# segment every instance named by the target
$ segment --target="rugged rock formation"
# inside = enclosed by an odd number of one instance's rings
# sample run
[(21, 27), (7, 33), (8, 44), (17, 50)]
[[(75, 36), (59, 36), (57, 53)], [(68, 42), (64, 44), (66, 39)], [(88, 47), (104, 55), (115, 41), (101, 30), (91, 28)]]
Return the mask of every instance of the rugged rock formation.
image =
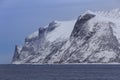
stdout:
[(15, 52), (12, 62), (14, 64), (23, 64), (27, 63), (34, 64), (32, 63), (39, 64), (43, 64), (47, 63), (50, 64), (57, 63), (55, 64), (61, 63), (59, 64), (76, 63), (119, 63), (120, 61), (120, 10), (118, 9), (114, 10), (113, 10), (105, 12), (96, 12), (94, 13), (90, 11), (88, 11), (83, 14), (79, 16), (77, 20), (65, 21), (54, 21), (50, 23), (47, 27), (39, 28), (40, 29), (29, 36), (25, 39), (25, 43), (22, 48), (18, 48), (16, 45)]

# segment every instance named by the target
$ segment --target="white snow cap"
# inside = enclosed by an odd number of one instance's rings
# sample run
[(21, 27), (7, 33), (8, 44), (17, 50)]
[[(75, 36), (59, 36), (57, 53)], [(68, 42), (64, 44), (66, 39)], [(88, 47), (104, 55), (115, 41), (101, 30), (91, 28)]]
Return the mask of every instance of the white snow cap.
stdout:
[[(108, 11), (100, 11), (96, 12), (96, 14), (103, 18), (108, 20), (112, 22), (114, 25), (112, 28), (113, 30), (114, 35), (115, 35), (119, 42), (120, 42), (120, 9), (118, 8), (116, 9), (115, 9)], [(105, 21), (105, 20), (104, 19), (104, 21)]]
[(70, 36), (75, 24), (76, 20), (73, 20), (69, 21), (59, 21), (55, 22), (59, 25), (55, 28), (55, 30), (51, 32), (47, 35), (47, 39), (45, 39), (51, 42), (55, 41), (56, 40), (61, 40), (69, 38), (69, 36)]
[(35, 31), (35, 32), (28, 36), (27, 38), (30, 39), (37, 37), (39, 33), (39, 31)]
[[(46, 35), (46, 40), (50, 41), (51, 42), (55, 41), (56, 40), (61, 40), (69, 38), (69, 36), (70, 36), (75, 24), (76, 20), (63, 21), (59, 21), (55, 20), (54, 22), (54, 24), (55, 22), (57, 27), (52, 31), (47, 34)], [(106, 11), (101, 11), (93, 12), (89, 10), (82, 14), (81, 16), (84, 16), (86, 14), (92, 14), (96, 15), (96, 18), (97, 16), (99, 20), (104, 21), (110, 21), (116, 24), (116, 27), (113, 28), (114, 32), (114, 33), (119, 40), (120, 40), (120, 34), (119, 36), (120, 32), (120, 9), (112, 9), (114, 10)], [(35, 32), (28, 36), (27, 38), (29, 39), (37, 37), (39, 33), (39, 31), (35, 31)], [(50, 26), (48, 25), (43, 28), (47, 28)]]

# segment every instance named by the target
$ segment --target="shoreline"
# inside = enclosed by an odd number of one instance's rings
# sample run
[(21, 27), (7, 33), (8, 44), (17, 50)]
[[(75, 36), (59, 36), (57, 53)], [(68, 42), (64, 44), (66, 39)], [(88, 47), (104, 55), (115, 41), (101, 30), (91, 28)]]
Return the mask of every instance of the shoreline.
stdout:
[(47, 66), (52, 65), (61, 65), (59, 66), (64, 65), (120, 65), (120, 63), (74, 63), (62, 64), (31, 64), (28, 63), (24, 64), (2, 64), (5, 65), (49, 65)]

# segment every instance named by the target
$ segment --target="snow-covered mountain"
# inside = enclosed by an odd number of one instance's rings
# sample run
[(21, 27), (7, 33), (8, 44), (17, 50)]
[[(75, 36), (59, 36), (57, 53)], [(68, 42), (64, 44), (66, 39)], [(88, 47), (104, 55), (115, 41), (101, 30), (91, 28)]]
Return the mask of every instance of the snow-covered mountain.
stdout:
[(47, 63), (51, 64), (56, 63), (56, 64), (61, 63), (59, 64), (76, 63), (119, 63), (120, 61), (120, 10), (118, 9), (113, 9), (115, 10), (107, 11), (101, 11), (95, 12), (87, 11), (83, 14), (78, 17), (78, 19), (69, 21), (54, 21), (52, 22), (48, 25), (44, 27), (40, 27), (38, 31), (37, 31), (25, 38), (25, 44), (21, 47), (17, 46), (15, 47), (15, 51), (12, 62), (14, 64), (23, 64), (27, 63), (34, 64), (43, 64)]

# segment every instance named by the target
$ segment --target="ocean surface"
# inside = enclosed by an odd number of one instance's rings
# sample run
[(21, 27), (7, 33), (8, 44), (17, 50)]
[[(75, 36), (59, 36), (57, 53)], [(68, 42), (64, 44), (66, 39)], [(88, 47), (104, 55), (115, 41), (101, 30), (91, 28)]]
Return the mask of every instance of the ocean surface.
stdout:
[(82, 65), (0, 65), (0, 80), (120, 80), (120, 65), (102, 65), (98, 64), (97, 66), (97, 64), (89, 65), (84, 64)]

